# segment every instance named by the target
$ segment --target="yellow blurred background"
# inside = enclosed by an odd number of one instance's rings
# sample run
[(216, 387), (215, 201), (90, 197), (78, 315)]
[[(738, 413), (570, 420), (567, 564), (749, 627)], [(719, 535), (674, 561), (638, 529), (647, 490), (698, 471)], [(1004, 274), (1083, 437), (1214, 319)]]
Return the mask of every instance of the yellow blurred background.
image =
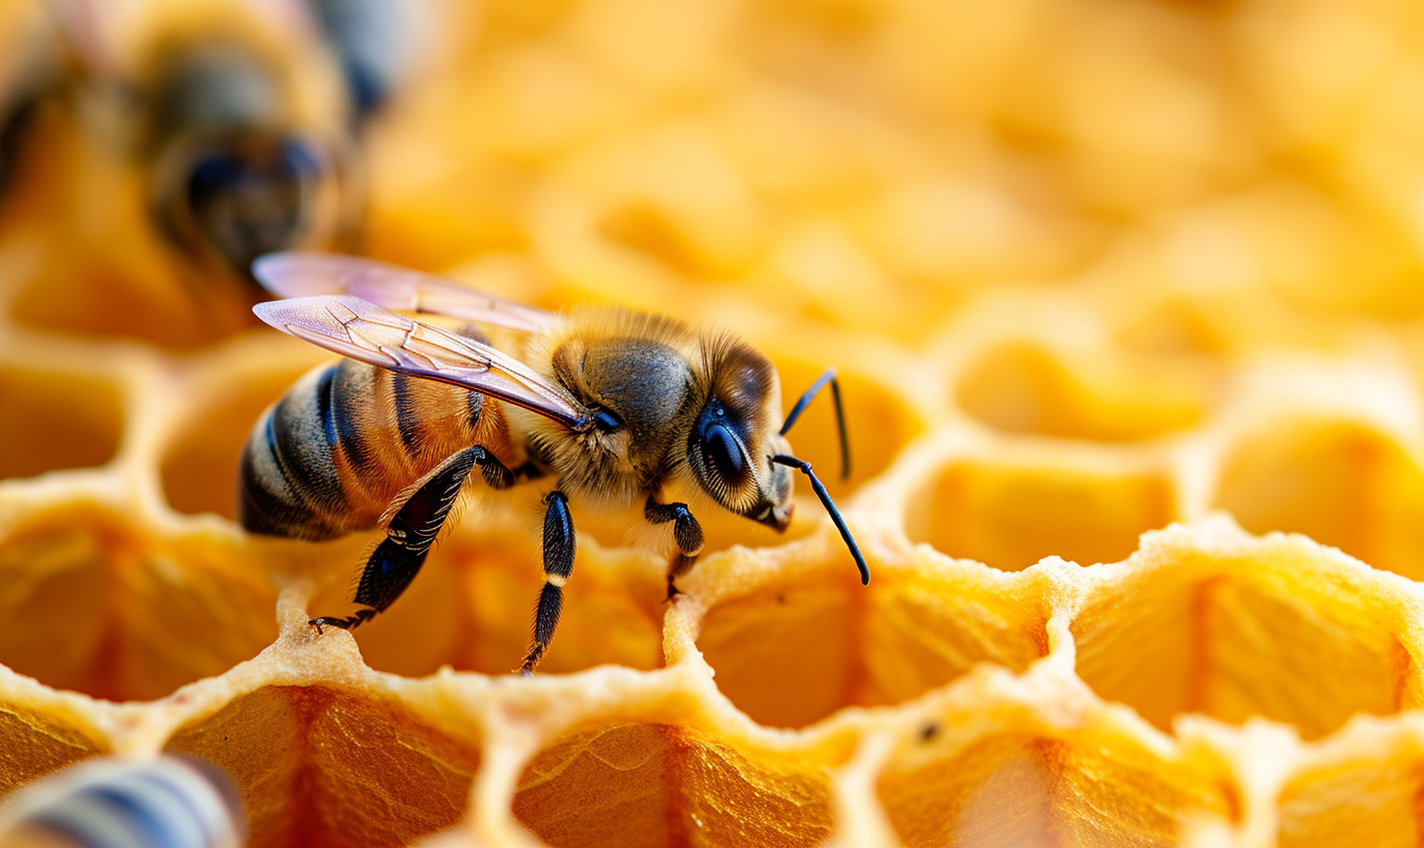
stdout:
[[(435, 2), (395, 4), (384, 99), (368, 116), (355, 115), (330, 35), (301, 2), (59, 2), (12, 0), (0, 25), (11, 44), (0, 81), (11, 102), (29, 103), (9, 145), (0, 243), (14, 317), (34, 328), (143, 337), (170, 346), (206, 343), (240, 325), (221, 263), (161, 207), (192, 188), (194, 162), (162, 162), (168, 144), (217, 107), (199, 102), (175, 119), (165, 100), (203, 52), (239, 52), (273, 90), (232, 123), (309, 140), (319, 159), (298, 192), (299, 225), (263, 244), (353, 249), (421, 269), (447, 271), (553, 305), (608, 298), (694, 315), (735, 316), (748, 300), (773, 320), (787, 316), (864, 331), (916, 350), (970, 297), (990, 286), (1054, 286), (1093, 290), (1110, 303), (1121, 342), (1135, 349), (1207, 350), (1254, 341), (1320, 341), (1320, 319), (1374, 319), (1395, 330), (1424, 310), (1420, 260), (1424, 236), (1424, 70), (1419, 49), (1420, 10), (1410, 2), (1168, 2), (776, 0), (765, 2)], [(245, 81), (218, 78), (189, 99), (230, 100)]]

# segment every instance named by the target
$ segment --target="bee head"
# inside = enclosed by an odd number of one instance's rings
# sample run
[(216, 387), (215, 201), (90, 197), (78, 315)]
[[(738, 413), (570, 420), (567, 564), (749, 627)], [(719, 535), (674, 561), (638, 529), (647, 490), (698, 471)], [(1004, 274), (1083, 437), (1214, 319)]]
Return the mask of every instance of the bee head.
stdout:
[(288, 103), (291, 98), (279, 75), (254, 52), (234, 43), (218, 41), (171, 49), (158, 60), (147, 140), (153, 162), (149, 188), (152, 211), (167, 237), (199, 264), (220, 267), (255, 287), (250, 271), (251, 261), (267, 252), (333, 242), (347, 225), (352, 199), (345, 184), (348, 150), (340, 138), (312, 121), (298, 119)]
[[(809, 463), (793, 455), (785, 435), (804, 409), (824, 386), (831, 385), (842, 446), (842, 478), (849, 477), (850, 459), (843, 411), (835, 368), (828, 369), (796, 403), (778, 430), (770, 417), (779, 409), (779, 386), (769, 361), (753, 350), (733, 348), (741, 355), (732, 357), (736, 366), (713, 372), (715, 388), (694, 426), (689, 447), (689, 461), (702, 487), (729, 509), (782, 532), (788, 527), (792, 511), (792, 469), (803, 472), (840, 533), (857, 566), (863, 583), (869, 583), (869, 568), (846, 523)], [(757, 457), (764, 457), (764, 464), (757, 463)]]
[(249, 281), (252, 261), (261, 255), (301, 244), (312, 224), (314, 196), (326, 165), (316, 148), (301, 138), (276, 134), (250, 133), (188, 145), (175, 152), (175, 172), (156, 189), (155, 204), (160, 222), (171, 237), (196, 256), (212, 255), (238, 276)]
[(745, 344), (719, 339), (706, 354), (713, 387), (689, 434), (687, 447), (688, 465), (701, 488), (724, 508), (783, 532), (789, 524), (793, 512), (791, 470), (771, 462), (771, 456), (791, 450), (785, 439), (777, 431), (780, 397), (779, 381), (769, 360)]

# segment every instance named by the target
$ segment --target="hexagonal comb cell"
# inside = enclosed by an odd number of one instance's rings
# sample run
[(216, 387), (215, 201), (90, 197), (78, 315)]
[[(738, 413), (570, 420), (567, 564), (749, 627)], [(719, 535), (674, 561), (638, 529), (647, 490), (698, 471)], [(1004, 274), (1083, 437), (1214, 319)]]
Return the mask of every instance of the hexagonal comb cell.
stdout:
[(1083, 565), (1120, 560), (1133, 551), (1140, 533), (1165, 526), (1177, 515), (1176, 496), (1170, 479), (1164, 471), (1127, 463), (1089, 463), (1077, 458), (1066, 462), (1057, 455), (1037, 454), (1041, 461), (1032, 461), (1029, 454), (1021, 452), (1013, 460), (967, 457), (950, 461), (907, 501), (906, 530), (912, 541), (925, 542), (948, 555), (973, 559), (1003, 570), (1020, 570), (1052, 554)]
[(156, 539), (133, 527), (124, 517), (91, 503), (80, 502), (35, 514), (6, 528), (0, 546), (0, 607), (10, 625), (0, 630), (0, 663), (50, 685), (117, 701), (159, 698), (184, 684), (219, 673), (255, 655), (277, 635), (272, 616), (276, 594), (252, 562), (209, 537)]
[[(895, 832), (907, 847), (943, 845), (988, 847), (1012, 844), (1125, 844), (1166, 846), (1180, 844), (1187, 825), (1203, 815), (1226, 819), (1236, 802), (1222, 784), (1224, 775), (1201, 763), (1164, 763), (1157, 754), (1123, 739), (1090, 731), (1069, 735), (1007, 730), (962, 743), (930, 737), (919, 745), (926, 750), (903, 752), (882, 774), (877, 788)], [(1033, 719), (1018, 717), (1026, 725)]]
[(323, 686), (268, 686), (236, 698), (216, 713), (177, 730), (165, 749), (202, 758), (227, 771), (241, 791), (249, 819), (250, 840), (253, 845), (332, 846), (355, 844), (397, 846), (452, 824), (459, 818), (482, 757), (479, 744), (430, 725), (396, 700)]
[(109, 381), (50, 369), (0, 366), (0, 477), (27, 477), (57, 469), (101, 466), (110, 461), (117, 450), (124, 423), (124, 408), (120, 390)]
[(1148, 551), (1100, 573), (1101, 580), (1074, 616), (1070, 628), (1077, 646), (1077, 674), (1102, 697), (1131, 704), (1145, 719), (1168, 731), (1179, 714), (1197, 711), (1234, 724), (1259, 715), (1294, 726), (1306, 740), (1330, 734), (1357, 712), (1389, 715), (1421, 704), (1418, 648), (1405, 644), (1410, 618), (1397, 591), (1372, 579), (1358, 564), (1302, 539), (1274, 537), (1245, 549), (1213, 553), (1167, 548)]
[(754, 720), (771, 726), (800, 727), (824, 717), (845, 705), (858, 702), (857, 680), (864, 675), (858, 651), (856, 587), (841, 579), (825, 585), (783, 585), (714, 606), (702, 620), (698, 646), (716, 673), (719, 689)]
[(1110, 442), (1148, 439), (1195, 425), (1206, 415), (1209, 399), (1208, 386), (1196, 373), (1180, 369), (1131, 364), (1103, 356), (1070, 366), (1038, 344), (1008, 341), (979, 354), (956, 384), (956, 399), (967, 413), (1001, 431)]
[[(496, 508), (482, 514), (475, 504), (464, 518), (472, 526), (451, 535), (431, 554), (417, 577), (394, 605), (354, 632), (366, 662), (374, 669), (408, 675), (431, 674), (442, 666), (499, 675), (516, 669), (527, 650), (530, 614), (544, 580), (537, 532), (481, 532), (474, 527), (491, 515), (507, 516), (509, 511)], [(568, 673), (607, 663), (649, 670), (661, 664), (661, 610), (665, 587), (657, 571), (646, 568), (647, 560), (626, 550), (604, 551), (585, 539), (566, 588), (564, 609), (554, 649), (540, 666), (540, 674)], [(312, 615), (343, 614), (350, 608), (352, 585), (372, 547), (368, 540), (360, 537), (321, 548), (328, 573), (308, 607)], [(521, 503), (538, 494), (519, 493)], [(518, 526), (517, 520), (490, 522)], [(527, 515), (538, 517), (533, 503)]]
[(1372, 565), (1416, 578), (1424, 576), (1424, 477), (1416, 458), (1396, 441), (1371, 427), (1350, 421), (1310, 418), (1279, 423), (1267, 433), (1246, 438), (1233, 448), (1223, 464), (1215, 505), (1230, 512), (1245, 529), (1257, 533), (1275, 530), (1302, 532), (1325, 544), (1334, 545)]
[(513, 805), (514, 817), (551, 846), (658, 846), (667, 844), (801, 846), (819, 845), (832, 831), (829, 771), (817, 756), (773, 756), (765, 752), (749, 753), (698, 732), (665, 724), (614, 723), (573, 731), (542, 750), (524, 770)]
[(1020, 672), (1047, 651), (1045, 607), (1040, 603), (1036, 578), (999, 582), (984, 568), (951, 562), (928, 552), (898, 567), (874, 567), (875, 577), (868, 588), (860, 586), (844, 552), (833, 548), (820, 550), (820, 558), (796, 567), (794, 579), (767, 577), (712, 602), (699, 622), (696, 645), (715, 672), (718, 689), (757, 723), (782, 727), (800, 727), (822, 719), (844, 706), (897, 704), (955, 680), (977, 663), (994, 663)]

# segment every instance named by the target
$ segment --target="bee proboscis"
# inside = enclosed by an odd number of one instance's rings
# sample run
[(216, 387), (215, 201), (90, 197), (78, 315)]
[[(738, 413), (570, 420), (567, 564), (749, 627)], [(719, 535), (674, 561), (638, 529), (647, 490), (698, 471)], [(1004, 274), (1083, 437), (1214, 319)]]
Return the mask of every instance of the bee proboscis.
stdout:
[[(411, 583), (473, 470), (494, 490), (506, 489), (521, 479), (552, 478), (555, 484), (544, 498), (543, 557), (545, 581), (536, 607), (532, 643), (521, 670), (531, 673), (553, 638), (577, 544), (569, 502), (636, 510), (653, 525), (670, 524), (676, 549), (667, 573), (668, 594), (702, 551), (703, 533), (692, 508), (721, 508), (784, 532), (792, 517), (792, 468), (804, 472), (844, 539), (866, 583), (870, 573), (857, 545), (809, 463), (793, 456), (785, 435), (814, 395), (830, 384), (840, 427), (843, 473), (848, 473), (849, 454), (835, 370), (828, 370), (781, 419), (779, 380), (770, 359), (728, 333), (700, 332), (674, 319), (609, 306), (563, 315), (485, 294), (454, 281), (355, 257), (285, 252), (258, 259), (253, 272), (268, 289), (284, 298), (254, 307), (262, 321), (346, 357), (308, 373), (259, 419), (244, 449), (240, 473), (240, 520), (248, 531), (317, 540), (381, 526), (387, 533), (365, 564), (353, 601), (364, 607), (351, 616), (313, 618), (311, 624), (353, 628), (389, 607)], [(523, 342), (512, 352), (497, 350), (473, 324), (454, 332), (398, 314), (394, 309), (437, 314), (519, 330)], [(664, 501), (666, 488), (683, 494), (685, 501)]]

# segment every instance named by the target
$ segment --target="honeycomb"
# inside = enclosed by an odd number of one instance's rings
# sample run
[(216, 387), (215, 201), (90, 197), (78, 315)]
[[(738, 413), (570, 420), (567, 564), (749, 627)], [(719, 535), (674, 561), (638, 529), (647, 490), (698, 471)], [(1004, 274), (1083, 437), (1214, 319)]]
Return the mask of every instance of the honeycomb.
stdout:
[[(163, 751), (216, 763), (234, 778), (255, 846), (1197, 846), (1419, 845), (1424, 790), (1424, 13), (1394, 0), (489, 0), (414, 4), (407, 75), (352, 142), (362, 149), (362, 252), (552, 308), (618, 302), (733, 328), (770, 355), (789, 394), (834, 363), (840, 370), (854, 458), (850, 480), (826, 482), (871, 564), (863, 588), (831, 523), (803, 490), (785, 537), (732, 516), (702, 515), (709, 551), (665, 602), (666, 550), (632, 543), (628, 524), (574, 514), (581, 532), (564, 618), (550, 653), (532, 679), (516, 676), (541, 580), (537, 518), (543, 487), (474, 498), (403, 598), (366, 627), (319, 634), (305, 623), (349, 611), (350, 580), (377, 533), (322, 544), (246, 536), (234, 521), (234, 480), (241, 443), (262, 409), (326, 354), (253, 323), (224, 280), (216, 296), (149, 217), (137, 165), (104, 129), (105, 77), (60, 60), (64, 80), (37, 99), (0, 200), (0, 793), (92, 756), (140, 757)], [(156, 1), (98, 6), (131, 16), (113, 30), (131, 64), (196, 21), (216, 20), (334, 101), (304, 100), (303, 120), (334, 127), (337, 96), (312, 34), (258, 4)], [(35, 55), (64, 54), (77, 29), (36, 1), (3, 6), (0, 32)], [(834, 419), (826, 401), (813, 404), (790, 437), (801, 456), (826, 471), (839, 462)], [(34, 78), (17, 59), (0, 69), (9, 91)]]

